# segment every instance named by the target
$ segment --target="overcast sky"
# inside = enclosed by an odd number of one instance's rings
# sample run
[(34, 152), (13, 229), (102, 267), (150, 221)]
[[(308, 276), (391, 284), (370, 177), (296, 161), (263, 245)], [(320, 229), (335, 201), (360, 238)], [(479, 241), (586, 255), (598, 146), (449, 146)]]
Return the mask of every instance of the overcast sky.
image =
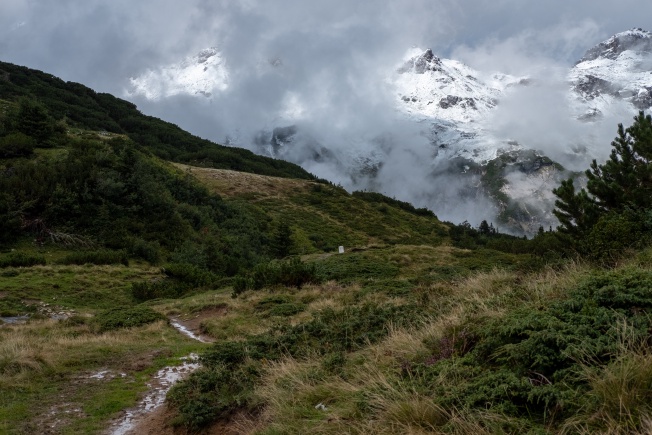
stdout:
[[(492, 65), (504, 62), (503, 71), (519, 67), (518, 58), (551, 58), (561, 63), (570, 64), (589, 47), (614, 33), (634, 27), (647, 27), (652, 16), (652, 2), (647, 0), (550, 0), (545, 2), (521, 0), (331, 0), (325, 1), (277, 0), (0, 0), (0, 59), (49, 72), (68, 80), (81, 82), (98, 90), (120, 93), (129, 77), (137, 75), (146, 68), (172, 62), (210, 46), (220, 46), (233, 66), (249, 57), (264, 54), (271, 56), (297, 51), (333, 65), (350, 62), (351, 58), (364, 55), (369, 60), (391, 59), (411, 46), (430, 47), (443, 58), (454, 55), (469, 63)], [(508, 54), (516, 61), (514, 67), (508, 61)], [(474, 54), (483, 54), (474, 62)]]
[[(345, 157), (352, 147), (379, 146), (372, 138), (380, 132), (393, 139), (395, 147), (375, 151), (384, 153), (387, 159), (376, 185), (377, 190), (432, 208), (449, 220), (461, 221), (488, 206), (477, 203), (459, 204), (442, 213), (442, 203), (458, 201), (457, 179), (423, 183), (432, 173), (432, 146), (416, 128), (396, 120), (394, 95), (383, 87), (383, 80), (411, 47), (431, 48), (437, 56), (458, 59), (479, 70), (533, 76), (551, 84), (504, 106), (499, 124), (510, 134), (522, 129), (523, 136), (515, 138), (550, 153), (564, 151), (568, 134), (579, 134), (560, 109), (565, 78), (555, 82), (589, 48), (616, 33), (636, 27), (652, 30), (652, 1), (648, 0), (529, 0), (48, 0), (0, 0), (0, 60), (44, 71), (135, 102), (143, 112), (171, 121), (198, 135), (220, 142), (235, 130), (252, 138), (260, 128), (272, 128), (287, 101), (295, 98), (304, 105), (302, 132)], [(207, 47), (218, 47), (229, 69), (229, 90), (210, 101), (180, 96), (153, 103), (126, 94), (131, 79), (151, 70), (179, 62)], [(350, 188), (359, 187), (338, 167), (306, 163), (303, 167)], [(591, 132), (605, 141), (601, 154), (606, 156), (616, 123), (611, 120)], [(432, 198), (433, 185), (448, 186), (450, 191), (435, 202)], [(272, 58), (283, 61), (282, 71), (260, 68)], [(630, 114), (617, 122), (628, 122)]]

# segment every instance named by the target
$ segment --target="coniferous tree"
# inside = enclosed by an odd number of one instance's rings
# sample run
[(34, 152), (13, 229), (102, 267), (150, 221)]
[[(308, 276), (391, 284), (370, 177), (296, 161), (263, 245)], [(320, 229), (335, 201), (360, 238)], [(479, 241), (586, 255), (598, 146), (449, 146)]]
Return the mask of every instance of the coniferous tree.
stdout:
[(602, 211), (621, 210), (625, 207), (642, 208), (649, 208), (652, 202), (652, 117), (640, 112), (633, 125), (626, 129), (620, 124), (618, 128), (618, 136), (612, 143), (613, 148), (609, 159), (601, 166), (594, 160), (591, 165), (591, 169), (585, 172), (588, 179), (587, 188)]
[(610, 212), (618, 213), (627, 210), (645, 210), (652, 207), (652, 117), (641, 112), (634, 119), (634, 124), (626, 129), (620, 124), (618, 128), (618, 135), (612, 143), (613, 148), (609, 159), (603, 164), (598, 164), (594, 159), (590, 169), (586, 171), (587, 180), (587, 188), (576, 193), (572, 179), (563, 181), (560, 187), (552, 191), (558, 198), (554, 212), (561, 224), (560, 230), (578, 238), (586, 234), (598, 221), (600, 217)]
[(273, 255), (278, 258), (283, 258), (288, 256), (291, 252), (293, 246), (292, 235), (292, 231), (288, 223), (283, 220), (279, 225), (274, 235), (272, 243), (272, 247)]
[(561, 224), (560, 230), (575, 237), (585, 234), (597, 220), (597, 208), (594, 202), (585, 189), (581, 189), (577, 194), (572, 178), (562, 182), (560, 187), (553, 189), (553, 193), (559, 198), (555, 201), (555, 208), (553, 212)]
[(23, 134), (33, 137), (41, 144), (49, 140), (55, 132), (55, 122), (49, 115), (45, 106), (34, 100), (23, 98), (20, 102), (16, 118), (16, 129)]

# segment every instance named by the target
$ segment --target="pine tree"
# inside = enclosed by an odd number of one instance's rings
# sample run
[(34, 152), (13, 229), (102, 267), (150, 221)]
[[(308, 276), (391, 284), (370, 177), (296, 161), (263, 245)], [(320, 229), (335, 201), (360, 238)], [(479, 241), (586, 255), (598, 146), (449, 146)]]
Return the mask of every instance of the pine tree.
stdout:
[(290, 254), (293, 247), (292, 231), (288, 223), (284, 221), (281, 221), (275, 233), (273, 238), (271, 248), (272, 246), (273, 255), (278, 258), (282, 258), (286, 257)]
[(634, 119), (634, 124), (626, 129), (620, 124), (618, 128), (618, 135), (612, 143), (613, 148), (609, 158), (605, 163), (600, 165), (594, 160), (586, 172), (587, 180), (587, 188), (576, 193), (572, 178), (562, 182), (560, 187), (552, 191), (558, 198), (555, 204), (556, 208), (553, 212), (561, 224), (560, 230), (577, 238), (587, 233), (598, 221), (600, 217), (610, 212), (621, 212), (625, 210), (642, 210), (651, 208), (652, 204), (652, 117), (641, 112)]
[(560, 230), (565, 233), (578, 237), (584, 234), (597, 222), (598, 210), (595, 203), (584, 188), (580, 192), (576, 193), (572, 178), (561, 182), (561, 187), (553, 189), (553, 193), (559, 198), (555, 201), (555, 208), (553, 212), (561, 224)]
[(20, 100), (17, 114), (16, 129), (20, 132), (26, 135), (35, 138), (41, 145), (47, 141), (52, 137), (56, 130), (54, 121), (49, 115), (44, 105), (34, 100), (24, 98)]
[(595, 197), (596, 203), (602, 211), (621, 210), (625, 207), (638, 208), (649, 208), (652, 202), (652, 117), (646, 116), (641, 111), (632, 126), (624, 130), (621, 123), (618, 127), (618, 136), (612, 143), (613, 148), (609, 159), (601, 166), (594, 160), (591, 165), (591, 169), (585, 172), (588, 178), (587, 189)]

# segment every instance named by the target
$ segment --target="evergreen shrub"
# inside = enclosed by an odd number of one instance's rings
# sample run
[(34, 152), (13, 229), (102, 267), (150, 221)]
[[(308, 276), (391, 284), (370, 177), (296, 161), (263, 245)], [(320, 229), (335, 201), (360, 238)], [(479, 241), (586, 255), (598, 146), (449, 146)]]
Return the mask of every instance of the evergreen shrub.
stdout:
[(104, 332), (122, 328), (137, 327), (165, 319), (163, 315), (146, 306), (136, 306), (134, 307), (119, 307), (106, 310), (97, 314), (92, 321), (92, 325), (97, 332)]

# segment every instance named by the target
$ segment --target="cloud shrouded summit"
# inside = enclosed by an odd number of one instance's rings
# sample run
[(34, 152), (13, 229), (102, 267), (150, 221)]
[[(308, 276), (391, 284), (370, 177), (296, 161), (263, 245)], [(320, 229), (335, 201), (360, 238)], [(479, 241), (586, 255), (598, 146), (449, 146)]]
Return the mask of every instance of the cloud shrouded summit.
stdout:
[[(306, 145), (292, 158), (318, 174), (354, 187), (364, 185), (364, 174), (355, 176), (346, 171), (352, 162), (366, 165), (378, 177), (368, 186), (442, 211), (464, 188), (456, 178), (438, 178), (445, 195), (434, 199), (424, 190), (433, 173), (449, 173), (432, 159), (437, 154), (422, 125), (396, 115), (400, 83), (388, 79), (402, 64), (410, 47), (431, 48), (435, 57), (458, 60), (480, 74), (479, 81), (492, 88), (492, 74), (498, 72), (515, 77), (530, 77), (536, 85), (523, 92), (501, 95), (488, 134), (512, 139), (563, 158), (567, 133), (581, 139), (584, 128), (568, 121), (563, 104), (567, 70), (593, 45), (622, 30), (641, 25), (639, 17), (652, 16), (652, 4), (642, 0), (624, 0), (615, 14), (613, 2), (602, 0), (555, 1), (544, 4), (526, 4), (518, 0), (491, 2), (472, 0), (468, 2), (411, 0), (404, 1), (306, 2), (295, 0), (188, 1), (146, 0), (140, 2), (87, 0), (7, 0), (0, 3), (0, 58), (133, 99), (144, 112), (169, 120), (199, 135), (223, 142), (227, 139), (250, 148), (256, 145), (258, 131), (293, 125), (298, 128), (297, 139)], [(218, 55), (207, 56), (198, 70), (175, 81), (165, 80), (172, 68), (212, 47)], [(467, 204), (455, 203), (456, 211), (443, 215), (454, 220), (477, 219), (483, 211), (475, 199)], [(212, 68), (223, 74), (216, 84), (192, 81), (201, 68)], [(605, 123), (605, 136), (594, 134), (606, 149), (616, 126)], [(160, 84), (149, 94), (135, 92), (144, 82)], [(604, 117), (628, 123), (630, 114), (604, 113)], [(184, 93), (189, 80), (194, 91)]]

